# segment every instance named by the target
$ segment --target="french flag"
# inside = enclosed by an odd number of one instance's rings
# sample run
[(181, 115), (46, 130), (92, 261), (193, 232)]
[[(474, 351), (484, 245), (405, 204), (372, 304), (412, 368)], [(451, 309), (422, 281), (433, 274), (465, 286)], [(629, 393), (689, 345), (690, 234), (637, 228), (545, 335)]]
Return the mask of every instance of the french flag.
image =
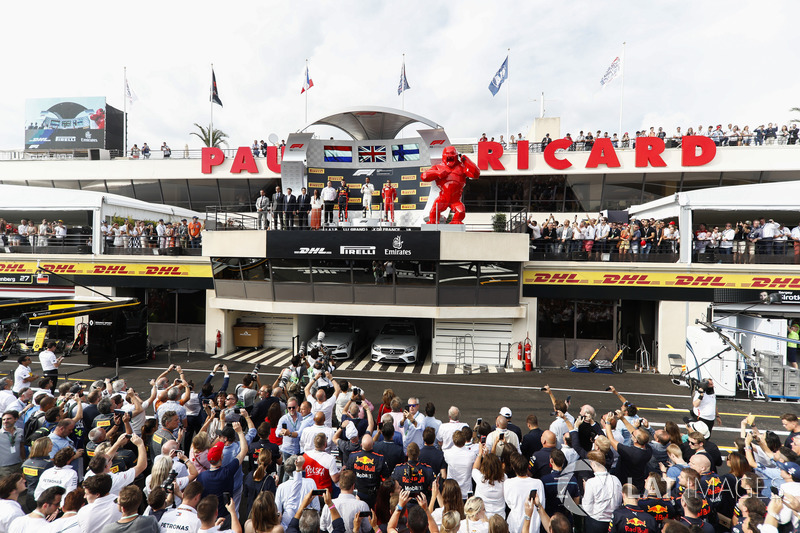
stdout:
[(313, 80), (310, 78), (309, 73), (308, 67), (306, 67), (305, 76), (305, 80), (303, 86), (301, 90), (301, 94), (302, 94), (309, 89), (314, 86)]

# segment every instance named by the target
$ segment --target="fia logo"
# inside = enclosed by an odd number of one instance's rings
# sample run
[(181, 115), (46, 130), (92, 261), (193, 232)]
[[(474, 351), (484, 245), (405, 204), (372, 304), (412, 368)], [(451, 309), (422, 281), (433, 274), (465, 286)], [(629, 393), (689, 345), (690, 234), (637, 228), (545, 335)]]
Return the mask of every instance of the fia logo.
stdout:
[(399, 236), (394, 237), (393, 242), (392, 240), (392, 245), (394, 249), (398, 250), (402, 249), (403, 245), (403, 240), (402, 242), (401, 236), (397, 235)]

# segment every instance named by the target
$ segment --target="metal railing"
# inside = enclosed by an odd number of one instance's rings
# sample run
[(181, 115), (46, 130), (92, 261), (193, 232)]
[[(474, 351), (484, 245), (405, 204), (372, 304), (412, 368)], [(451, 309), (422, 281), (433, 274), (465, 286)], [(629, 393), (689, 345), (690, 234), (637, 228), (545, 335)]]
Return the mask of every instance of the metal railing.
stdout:
[(210, 230), (222, 231), (227, 230), (255, 230), (259, 229), (259, 221), (257, 216), (236, 210), (240, 206), (206, 206), (205, 229)]

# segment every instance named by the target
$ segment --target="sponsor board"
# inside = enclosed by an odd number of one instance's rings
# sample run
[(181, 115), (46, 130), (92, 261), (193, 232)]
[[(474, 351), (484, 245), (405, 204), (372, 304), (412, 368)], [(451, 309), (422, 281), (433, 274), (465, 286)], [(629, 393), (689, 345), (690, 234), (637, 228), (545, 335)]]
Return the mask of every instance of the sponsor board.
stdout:
[(324, 174), (324, 169), (318, 168), (308, 168), (308, 173), (311, 174)]
[(370, 259), (381, 260), (402, 258), (412, 260), (439, 260), (440, 235), (436, 232), (385, 231), (308, 232), (271, 232), (267, 237), (267, 256), (272, 259), (322, 258), (326, 260), (335, 259)]
[[(767, 275), (753, 274), (694, 274), (651, 272), (576, 272), (525, 270), (523, 276), (523, 285), (568, 285), (590, 287), (619, 286), (631, 286), (665, 288), (692, 288), (782, 290), (800, 289), (800, 276)], [(787, 300), (794, 297), (787, 295)]]
[[(37, 276), (37, 271), (39, 266), (54, 273), (64, 275), (103, 276), (135, 276), (176, 277), (193, 277), (212, 278), (211, 265), (138, 264), (101, 263), (79, 262), (26, 262), (0, 262), (0, 283), (4, 284), (13, 282), (4, 280), (18, 275), (26, 275), (30, 278)], [(20, 276), (20, 280), (13, 283), (29, 283), (28, 279), (22, 280)], [(38, 283), (47, 282), (46, 276)]]

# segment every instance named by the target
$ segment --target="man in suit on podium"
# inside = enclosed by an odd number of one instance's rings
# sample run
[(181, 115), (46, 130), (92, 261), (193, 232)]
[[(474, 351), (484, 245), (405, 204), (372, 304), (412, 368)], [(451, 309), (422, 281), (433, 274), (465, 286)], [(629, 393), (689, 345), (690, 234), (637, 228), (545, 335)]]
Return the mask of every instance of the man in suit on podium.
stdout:
[(290, 230), (295, 229), (295, 216), (298, 210), (297, 197), (292, 194), (292, 189), (287, 187), (286, 200), (285, 217), (286, 223), (286, 227)]
[(297, 207), (298, 225), (301, 230), (305, 230), (309, 228), (309, 213), (311, 209), (311, 199), (307, 192), (305, 186), (301, 190), (301, 194), (297, 196)]
[(275, 229), (285, 229), (286, 227), (284, 216), (286, 209), (286, 203), (287, 197), (282, 192), (280, 186), (276, 186), (275, 192), (272, 199), (274, 225)]

